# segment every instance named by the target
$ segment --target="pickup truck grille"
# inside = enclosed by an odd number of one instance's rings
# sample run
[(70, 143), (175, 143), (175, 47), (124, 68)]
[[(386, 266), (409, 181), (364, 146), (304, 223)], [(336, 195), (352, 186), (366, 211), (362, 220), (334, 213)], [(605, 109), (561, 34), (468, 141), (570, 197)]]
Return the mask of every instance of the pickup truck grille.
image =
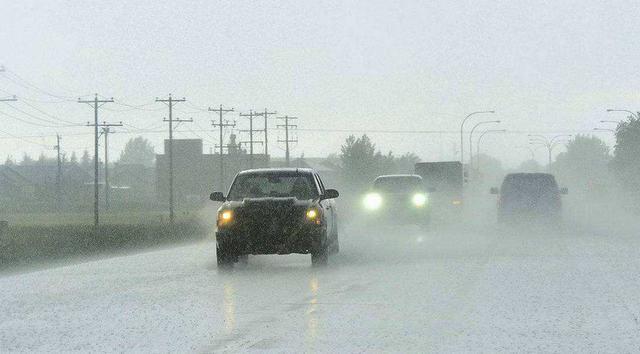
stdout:
[(305, 209), (294, 205), (293, 201), (287, 199), (283, 200), (277, 200), (255, 201), (245, 202), (244, 206), (236, 210), (236, 220), (240, 225), (244, 233), (252, 239), (261, 239), (268, 238), (270, 239), (279, 238), (291, 233), (302, 227), (304, 220)]

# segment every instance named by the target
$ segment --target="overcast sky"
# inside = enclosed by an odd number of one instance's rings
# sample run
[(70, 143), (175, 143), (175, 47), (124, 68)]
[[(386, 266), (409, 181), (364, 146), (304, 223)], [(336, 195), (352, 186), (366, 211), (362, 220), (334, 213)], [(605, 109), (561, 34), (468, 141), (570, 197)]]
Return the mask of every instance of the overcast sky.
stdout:
[[(370, 133), (379, 149), (396, 153), (415, 152), (424, 160), (452, 159), (458, 155), (460, 120), (470, 111), (496, 109), (496, 115), (478, 116), (475, 120), (500, 119), (508, 134), (485, 136), (482, 149), (512, 166), (528, 157), (527, 144), (527, 130), (551, 136), (558, 133), (591, 131), (603, 119), (623, 119), (625, 114), (605, 113), (606, 108), (640, 109), (638, 93), (640, 48), (636, 44), (640, 34), (639, 1), (284, 1), (229, 2), (211, 1), (3, 1), (0, 13), (0, 62), (8, 70), (0, 76), (0, 97), (17, 94), (19, 102), (0, 105), (0, 156), (12, 155), (20, 160), (23, 151), (53, 156), (56, 131), (63, 135), (63, 150), (70, 152), (93, 148), (90, 127), (42, 127), (57, 118), (83, 125), (94, 117), (91, 108), (73, 101), (96, 92), (124, 104), (143, 105), (140, 110), (117, 104), (104, 105), (100, 120), (128, 123), (110, 139), (112, 155), (118, 153), (128, 138), (138, 135), (133, 127), (140, 128), (161, 153), (167, 109), (153, 99), (172, 93), (189, 101), (176, 107), (178, 118), (193, 118), (196, 123), (180, 125), (177, 138), (204, 137), (207, 151), (218, 135), (207, 131), (214, 116), (199, 109), (222, 104), (242, 112), (264, 108), (299, 117), (299, 141), (293, 155), (322, 156), (337, 151), (349, 132), (310, 131), (316, 129), (445, 131), (441, 133)], [(270, 150), (278, 157), (285, 153), (275, 141), (282, 131), (272, 131)], [(227, 119), (237, 119), (239, 129), (246, 129), (247, 121), (229, 113)], [(599, 134), (609, 144), (614, 143), (609, 133)], [(545, 162), (545, 151), (539, 149), (536, 158)], [(28, 138), (7, 140), (8, 134)]]

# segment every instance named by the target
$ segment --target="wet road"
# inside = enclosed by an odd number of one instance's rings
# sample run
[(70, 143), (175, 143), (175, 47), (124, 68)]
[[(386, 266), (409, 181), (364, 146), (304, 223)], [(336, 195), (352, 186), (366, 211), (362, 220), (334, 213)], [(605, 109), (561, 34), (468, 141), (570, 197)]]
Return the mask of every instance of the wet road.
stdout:
[(254, 256), (247, 265), (225, 273), (217, 271), (213, 241), (0, 278), (0, 351), (218, 351), (405, 352), (500, 351), (584, 351), (627, 352), (640, 350), (640, 300), (640, 243), (635, 235), (610, 235), (574, 226), (553, 234), (547, 230), (522, 232), (490, 226), (469, 226), (463, 229), (435, 229), (427, 233), (412, 229), (371, 234), (346, 230), (342, 235), (342, 253), (325, 269), (311, 269), (309, 256)]

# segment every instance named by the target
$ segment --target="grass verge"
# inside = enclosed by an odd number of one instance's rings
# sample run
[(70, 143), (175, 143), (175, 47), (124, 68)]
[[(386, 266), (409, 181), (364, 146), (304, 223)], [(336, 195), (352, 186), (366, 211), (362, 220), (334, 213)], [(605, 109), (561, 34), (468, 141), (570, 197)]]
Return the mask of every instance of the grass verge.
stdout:
[(171, 225), (167, 223), (133, 224), (109, 224), (101, 225), (96, 231), (93, 226), (72, 224), (62, 225), (10, 225), (0, 232), (0, 271), (28, 266), (49, 261), (75, 257), (83, 257), (123, 250), (141, 249), (166, 244), (192, 241), (204, 239), (211, 233), (208, 227), (195, 221), (191, 222), (184, 221)]

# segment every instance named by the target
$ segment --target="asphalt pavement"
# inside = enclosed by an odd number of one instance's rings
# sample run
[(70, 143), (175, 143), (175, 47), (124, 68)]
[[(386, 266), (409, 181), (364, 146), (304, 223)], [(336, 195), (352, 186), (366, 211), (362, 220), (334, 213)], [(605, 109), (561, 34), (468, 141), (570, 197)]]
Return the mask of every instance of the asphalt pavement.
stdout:
[(257, 256), (230, 272), (217, 271), (214, 240), (177, 247), (0, 277), (0, 351), (73, 351), (216, 352), (220, 351), (329, 352), (632, 352), (640, 351), (640, 246), (637, 234), (614, 234), (571, 223), (561, 229), (528, 227), (515, 229), (488, 223), (452, 227), (438, 226), (426, 231), (410, 227), (363, 228), (352, 226), (341, 231), (341, 253), (330, 260), (330, 265), (322, 269), (311, 268), (309, 255)]

